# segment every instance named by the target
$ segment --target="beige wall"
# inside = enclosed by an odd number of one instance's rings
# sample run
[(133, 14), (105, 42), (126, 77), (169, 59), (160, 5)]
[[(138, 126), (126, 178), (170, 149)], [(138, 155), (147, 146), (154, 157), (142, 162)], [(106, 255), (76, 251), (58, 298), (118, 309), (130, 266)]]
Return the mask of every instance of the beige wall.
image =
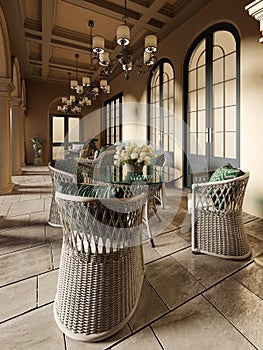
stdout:
[[(169, 57), (174, 64), (176, 83), (175, 116), (179, 120), (174, 142), (178, 142), (178, 148), (176, 154), (176, 166), (182, 169), (182, 152), (181, 147), (183, 131), (183, 127), (181, 123), (183, 116), (183, 65), (185, 56), (190, 45), (197, 35), (210, 26), (219, 22), (229, 22), (236, 26), (241, 37), (241, 167), (249, 169), (251, 174), (244, 205), (244, 209), (252, 214), (263, 216), (262, 206), (258, 203), (263, 197), (263, 190), (261, 175), (263, 169), (260, 151), (263, 147), (263, 139), (262, 135), (263, 127), (263, 100), (262, 96), (263, 76), (263, 44), (259, 44), (258, 40), (260, 36), (259, 23), (247, 13), (244, 9), (248, 2), (244, 0), (214, 0), (202, 10), (197, 13), (174, 32), (165, 38), (159, 45), (157, 54), (158, 58)], [(40, 136), (49, 141), (48, 108), (53, 99), (63, 94), (63, 87), (59, 85), (45, 84), (31, 81), (27, 83), (28, 105), (26, 124), (27, 163), (32, 162), (33, 158), (32, 144), (30, 138), (34, 136)], [(123, 73), (111, 82), (111, 97), (122, 91), (125, 103), (129, 103), (130, 107), (124, 114), (124, 139), (133, 138), (141, 138), (145, 134), (146, 114), (133, 108), (135, 104), (146, 102), (146, 91), (147, 75), (139, 74), (135, 71), (131, 71), (129, 82), (125, 80)], [(100, 129), (100, 117), (98, 112), (94, 113), (90, 112), (85, 118), (84, 137), (94, 136)], [(102, 102), (98, 102), (97, 108), (102, 106)], [(48, 158), (46, 152), (44, 159), (46, 162)], [(44, 148), (48, 147), (46, 142)]]

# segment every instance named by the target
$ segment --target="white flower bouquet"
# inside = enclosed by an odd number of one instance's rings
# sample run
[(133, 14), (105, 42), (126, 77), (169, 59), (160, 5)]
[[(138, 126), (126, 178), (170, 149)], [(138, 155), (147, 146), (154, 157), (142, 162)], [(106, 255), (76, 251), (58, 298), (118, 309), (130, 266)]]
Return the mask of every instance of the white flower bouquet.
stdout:
[(116, 158), (116, 165), (122, 165), (126, 163), (129, 164), (136, 166), (150, 165), (151, 163), (151, 158), (155, 158), (157, 156), (153, 153), (153, 149), (151, 145), (147, 145), (143, 144), (142, 146), (128, 142), (123, 146), (117, 146), (116, 151), (115, 160)]

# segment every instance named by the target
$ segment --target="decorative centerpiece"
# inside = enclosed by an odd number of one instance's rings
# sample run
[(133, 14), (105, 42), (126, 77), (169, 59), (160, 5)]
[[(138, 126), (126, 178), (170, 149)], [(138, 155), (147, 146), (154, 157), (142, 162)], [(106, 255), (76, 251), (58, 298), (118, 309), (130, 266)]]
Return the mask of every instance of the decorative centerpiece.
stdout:
[(143, 144), (142, 146), (128, 142), (123, 145), (117, 146), (116, 151), (115, 160), (116, 158), (116, 165), (122, 165), (126, 164), (127, 172), (141, 174), (143, 171), (143, 165), (151, 165), (151, 158), (155, 158), (157, 156), (153, 153), (153, 149), (151, 145), (147, 145)]

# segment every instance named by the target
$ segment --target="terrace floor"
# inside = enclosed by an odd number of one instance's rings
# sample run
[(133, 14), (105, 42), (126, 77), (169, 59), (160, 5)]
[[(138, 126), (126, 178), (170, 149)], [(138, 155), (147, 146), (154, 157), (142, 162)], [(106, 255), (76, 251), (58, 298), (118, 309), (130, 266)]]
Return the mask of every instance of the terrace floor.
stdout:
[(183, 190), (167, 188), (168, 203), (165, 209), (160, 209), (159, 213), (163, 220), (159, 223), (154, 215), (149, 222), (154, 231), (156, 248), (152, 248), (148, 241), (144, 242), (145, 278), (139, 304), (132, 319), (119, 333), (104, 341), (96, 343), (86, 343), (74, 341), (63, 335), (57, 327), (53, 317), (53, 302), (55, 294), (59, 265), (62, 235), (61, 229), (50, 227), (47, 222), (51, 198), (51, 180), (46, 167), (25, 167), (22, 175), (13, 177), (13, 181), (16, 185), (12, 194), (0, 197), (0, 342), (2, 350), (86, 350), (108, 349), (117, 350), (182, 350), (187, 349), (206, 350), (242, 350), (263, 349), (263, 268), (253, 260), (263, 253), (263, 220), (245, 213), (243, 216), (247, 233), (252, 247), (252, 257), (243, 261), (227, 260), (204, 255), (191, 254), (189, 220), (186, 208), (187, 195)]

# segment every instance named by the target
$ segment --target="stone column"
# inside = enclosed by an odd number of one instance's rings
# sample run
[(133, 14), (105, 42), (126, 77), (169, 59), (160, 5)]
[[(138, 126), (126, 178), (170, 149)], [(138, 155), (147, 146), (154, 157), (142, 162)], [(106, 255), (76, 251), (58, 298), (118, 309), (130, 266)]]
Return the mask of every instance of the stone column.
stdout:
[(20, 136), (21, 138), (20, 131), (20, 109), (21, 99), (16, 97), (14, 97), (11, 101), (11, 143), (12, 165), (12, 175), (20, 175), (21, 173), (21, 167), (20, 169), (21, 161), (21, 146), (20, 148), (21, 141)]
[(14, 88), (10, 79), (0, 78), (0, 131), (0, 195), (6, 194), (11, 192), (13, 188), (13, 185), (11, 181), (11, 163), (10, 140), (10, 95)]
[(25, 160), (25, 109), (23, 106), (20, 110), (20, 146), (20, 154), (21, 166), (25, 166), (26, 165)]

